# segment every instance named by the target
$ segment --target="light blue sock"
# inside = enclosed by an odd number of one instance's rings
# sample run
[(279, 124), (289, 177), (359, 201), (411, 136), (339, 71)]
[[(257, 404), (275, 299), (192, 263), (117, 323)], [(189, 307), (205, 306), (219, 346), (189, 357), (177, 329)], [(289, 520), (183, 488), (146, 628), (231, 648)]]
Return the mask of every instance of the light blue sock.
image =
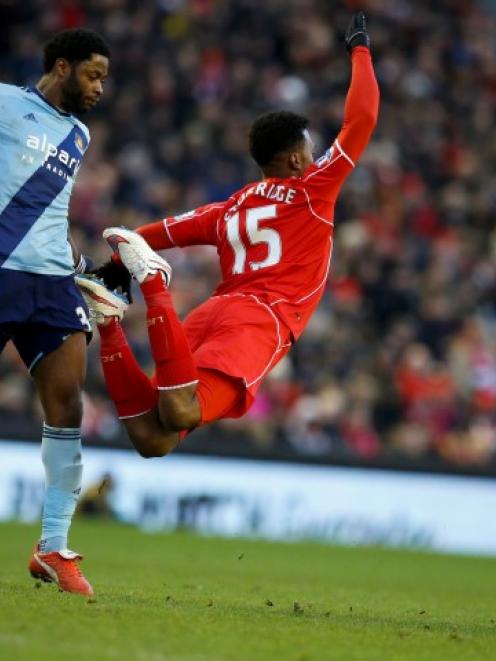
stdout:
[(67, 538), (70, 525), (81, 489), (82, 468), (81, 457), (81, 430), (77, 428), (63, 428), (53, 427), (44, 423), (42, 441), (42, 459), (45, 469), (45, 495), (42, 520), (42, 530), (40, 544), (40, 552), (47, 552), (57, 551), (67, 548)]

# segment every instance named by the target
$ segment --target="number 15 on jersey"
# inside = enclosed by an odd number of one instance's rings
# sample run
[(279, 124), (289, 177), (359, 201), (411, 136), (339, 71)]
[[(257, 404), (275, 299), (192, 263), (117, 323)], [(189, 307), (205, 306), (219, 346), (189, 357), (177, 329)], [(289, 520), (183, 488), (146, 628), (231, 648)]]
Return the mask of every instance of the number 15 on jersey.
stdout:
[[(234, 252), (233, 274), (243, 274), (248, 269), (253, 271), (268, 267), (279, 263), (282, 255), (282, 247), (280, 234), (275, 229), (266, 227), (260, 228), (259, 223), (263, 220), (273, 219), (277, 217), (277, 205), (273, 204), (239, 211), (230, 217), (226, 224), (228, 241)], [(267, 257), (262, 261), (250, 261), (249, 256), (249, 248), (254, 245), (267, 244)], [(246, 235), (248, 239), (248, 246), (242, 241), (240, 229), (245, 225)]]

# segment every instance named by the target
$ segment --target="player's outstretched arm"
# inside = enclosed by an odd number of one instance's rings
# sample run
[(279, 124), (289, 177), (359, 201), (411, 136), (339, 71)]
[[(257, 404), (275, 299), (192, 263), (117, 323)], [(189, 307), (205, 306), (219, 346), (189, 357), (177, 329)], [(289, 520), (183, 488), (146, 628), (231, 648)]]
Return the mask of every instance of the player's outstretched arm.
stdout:
[(370, 41), (363, 12), (357, 12), (351, 19), (345, 38), (346, 47), (351, 56), (352, 68), (351, 80), (345, 104), (343, 125), (337, 139), (338, 145), (344, 152), (349, 159), (356, 163), (368, 144), (377, 121), (379, 106), (379, 91), (373, 67), (369, 48)]
[(217, 224), (220, 212), (224, 207), (224, 203), (213, 203), (198, 208), (192, 211), (173, 217), (168, 217), (160, 221), (142, 226), (137, 231), (155, 251), (176, 247), (181, 247), (197, 245), (216, 245), (217, 239)]
[[(224, 203), (206, 205), (190, 212), (174, 217), (168, 217), (162, 220), (141, 226), (137, 231), (154, 250), (162, 250), (174, 247), (182, 247), (194, 245), (216, 245), (217, 237), (217, 222)], [(121, 262), (118, 253), (114, 253), (110, 260), (103, 265), (90, 272), (103, 280), (108, 288), (112, 290), (119, 288), (126, 294), (131, 303), (132, 299), (129, 274)]]

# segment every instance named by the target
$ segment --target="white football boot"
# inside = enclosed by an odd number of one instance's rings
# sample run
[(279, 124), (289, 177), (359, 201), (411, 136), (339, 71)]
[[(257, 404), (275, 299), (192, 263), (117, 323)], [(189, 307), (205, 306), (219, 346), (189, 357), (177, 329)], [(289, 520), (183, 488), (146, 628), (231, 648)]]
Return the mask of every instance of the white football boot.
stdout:
[(110, 317), (116, 317), (121, 321), (128, 308), (128, 302), (125, 296), (118, 293), (110, 291), (105, 285), (103, 281), (94, 276), (82, 275), (76, 275), (75, 280), (89, 309), (91, 318), (95, 319), (96, 323), (100, 324)]
[(154, 275), (159, 271), (162, 275), (166, 285), (169, 286), (172, 275), (172, 269), (168, 262), (159, 255), (151, 248), (143, 237), (137, 233), (128, 229), (119, 227), (112, 227), (104, 230), (103, 237), (114, 251), (118, 252), (122, 262), (132, 276), (141, 284), (149, 275)]

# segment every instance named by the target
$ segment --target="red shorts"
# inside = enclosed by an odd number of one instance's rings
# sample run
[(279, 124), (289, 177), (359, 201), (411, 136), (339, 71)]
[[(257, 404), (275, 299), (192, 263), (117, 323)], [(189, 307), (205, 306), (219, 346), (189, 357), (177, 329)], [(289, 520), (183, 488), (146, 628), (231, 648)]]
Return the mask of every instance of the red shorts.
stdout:
[(265, 376), (288, 352), (291, 346), (290, 331), (276, 316), (268, 305), (251, 295), (232, 294), (212, 298), (193, 310), (184, 321), (184, 328), (199, 373), (200, 381), (197, 392), (201, 404), (203, 424), (225, 417), (240, 417), (249, 409)]

